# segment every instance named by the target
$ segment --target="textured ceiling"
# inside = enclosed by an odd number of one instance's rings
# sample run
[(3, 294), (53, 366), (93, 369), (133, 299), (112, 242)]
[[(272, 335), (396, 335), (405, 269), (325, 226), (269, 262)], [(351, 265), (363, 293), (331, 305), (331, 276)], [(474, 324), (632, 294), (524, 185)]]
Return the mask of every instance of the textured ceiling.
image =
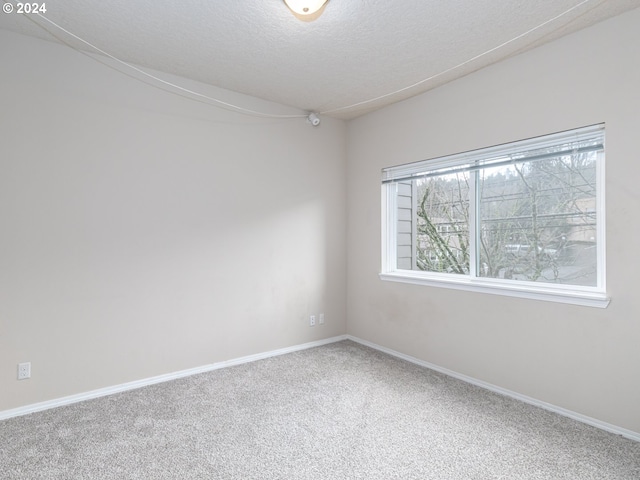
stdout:
[[(423, 92), (507, 57), (629, 10), (640, 7), (640, 0), (355, 0), (330, 0), (315, 21), (304, 22), (295, 17), (280, 0), (57, 0), (48, 3), (45, 16), (74, 34), (122, 60), (301, 109), (342, 118), (353, 118), (363, 113)], [(0, 27), (58, 42), (38, 24), (78, 48), (87, 47), (50, 25), (42, 17), (0, 13)]]

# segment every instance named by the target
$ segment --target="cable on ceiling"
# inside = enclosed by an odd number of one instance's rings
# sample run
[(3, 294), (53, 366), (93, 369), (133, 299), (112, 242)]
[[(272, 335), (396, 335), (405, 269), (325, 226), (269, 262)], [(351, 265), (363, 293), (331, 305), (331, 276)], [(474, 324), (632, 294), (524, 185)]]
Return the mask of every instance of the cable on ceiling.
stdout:
[(266, 113), (245, 108), (215, 98), (175, 84), (151, 74), (139, 68), (108, 53), (76, 35), (39, 13), (35, 12), (37, 16), (41, 18), (63, 32), (95, 50), (96, 51), (146, 77), (156, 81), (164, 85), (178, 90), (180, 92), (169, 92), (186, 98), (193, 99), (192, 97), (182, 94), (185, 93), (194, 96), (202, 100), (213, 102), (219, 107), (232, 109), (241, 114), (265, 118), (276, 118), (280, 119), (293, 118), (308, 118), (309, 113), (287, 115)]
[(357, 107), (371, 103), (403, 92), (425, 83), (462, 67), (507, 45), (524, 37), (548, 24), (553, 22), (574, 10), (591, 1), (592, 0), (584, 0), (576, 5), (550, 19), (535, 27), (530, 29), (523, 33), (503, 43), (450, 68), (408, 86), (387, 94), (381, 95), (377, 97), (359, 102), (349, 105), (337, 108), (319, 112), (319, 114), (330, 114)]
[(322, 111), (317, 113), (313, 112), (309, 113), (288, 115), (270, 114), (249, 109), (214, 98), (175, 84), (148, 73), (141, 69), (108, 53), (76, 35), (36, 11), (36, 15), (63, 32), (111, 59), (139, 73), (164, 85), (178, 90), (180, 93), (171, 91), (171, 93), (187, 98), (193, 99), (192, 97), (181, 94), (185, 93), (207, 101), (214, 102), (215, 106), (231, 109), (242, 114), (266, 118), (306, 118), (312, 125), (317, 126), (312, 120), (319, 120), (317, 115), (326, 115), (346, 110), (368, 104), (409, 90), (460, 68), (474, 61), (498, 50), (557, 20), (592, 0), (584, 0), (565, 11), (519, 35), (465, 61), (429, 77), (395, 91), (373, 98), (338, 108)]

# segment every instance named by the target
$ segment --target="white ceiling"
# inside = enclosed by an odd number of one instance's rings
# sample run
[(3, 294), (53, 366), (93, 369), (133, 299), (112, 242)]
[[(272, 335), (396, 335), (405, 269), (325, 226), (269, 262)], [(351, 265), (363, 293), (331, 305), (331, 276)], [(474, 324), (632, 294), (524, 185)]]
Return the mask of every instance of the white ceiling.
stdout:
[[(301, 109), (342, 118), (353, 118), (363, 113), (423, 92), (507, 57), (640, 6), (640, 0), (330, 0), (318, 18), (311, 22), (304, 22), (295, 17), (281, 0), (57, 0), (46, 3), (46, 17), (76, 35), (122, 60)], [(0, 27), (58, 42), (37, 23), (78, 48), (83, 45), (36, 16), (14, 14), (0, 14)]]

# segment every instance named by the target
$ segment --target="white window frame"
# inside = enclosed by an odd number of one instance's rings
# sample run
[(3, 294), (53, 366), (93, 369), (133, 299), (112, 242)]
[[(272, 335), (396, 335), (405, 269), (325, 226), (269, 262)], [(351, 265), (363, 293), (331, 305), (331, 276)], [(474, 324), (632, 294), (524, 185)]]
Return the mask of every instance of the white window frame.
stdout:
[[(596, 184), (597, 286), (592, 287), (480, 277), (476, 276), (475, 218), (470, 218), (469, 233), (471, 245), (470, 252), (470, 275), (464, 275), (416, 270), (397, 269), (396, 239), (397, 217), (397, 184), (394, 179), (403, 178), (405, 179), (439, 169), (467, 165), (472, 161), (499, 158), (527, 148), (542, 148), (548, 144), (556, 144), (562, 139), (601, 134), (604, 146), (604, 124), (600, 124), (573, 130), (520, 141), (440, 158), (386, 168), (382, 172), (382, 239), (382, 262), (379, 276), (382, 280), (406, 283), (539, 300), (602, 308), (606, 308), (611, 300), (606, 294), (605, 229), (605, 184), (604, 151), (600, 154), (596, 164)], [(476, 208), (469, 208), (470, 216), (475, 216)], [(470, 198), (475, 192), (470, 192)]]

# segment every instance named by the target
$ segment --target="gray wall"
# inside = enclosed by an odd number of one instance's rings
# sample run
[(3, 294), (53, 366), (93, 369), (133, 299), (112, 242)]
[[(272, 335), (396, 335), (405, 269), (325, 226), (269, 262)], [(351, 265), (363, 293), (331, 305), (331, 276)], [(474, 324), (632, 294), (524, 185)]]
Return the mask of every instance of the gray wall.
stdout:
[[(308, 342), (345, 333), (346, 289), (345, 122), (327, 118), (315, 129), (303, 119), (269, 120), (246, 117), (178, 97), (134, 80), (61, 45), (0, 31), (0, 350), (0, 411), (95, 389)], [(294, 113), (289, 108), (162, 74), (185, 86), (252, 109), (278, 113)], [(31, 361), (32, 379), (16, 381), (16, 364)], [(309, 328), (307, 316), (325, 312), (326, 325)]]
[[(640, 65), (638, 53), (640, 42), (640, 10), (636, 10), (482, 70), (440, 88), (357, 119), (348, 123), (348, 246), (348, 333), (468, 376), (640, 433), (640, 308), (638, 282), (640, 223), (639, 165), (637, 140), (640, 129)], [(606, 122), (607, 280), (611, 303), (607, 310), (381, 281), (378, 277), (380, 265), (380, 171), (383, 167), (436, 157), (592, 124)]]

